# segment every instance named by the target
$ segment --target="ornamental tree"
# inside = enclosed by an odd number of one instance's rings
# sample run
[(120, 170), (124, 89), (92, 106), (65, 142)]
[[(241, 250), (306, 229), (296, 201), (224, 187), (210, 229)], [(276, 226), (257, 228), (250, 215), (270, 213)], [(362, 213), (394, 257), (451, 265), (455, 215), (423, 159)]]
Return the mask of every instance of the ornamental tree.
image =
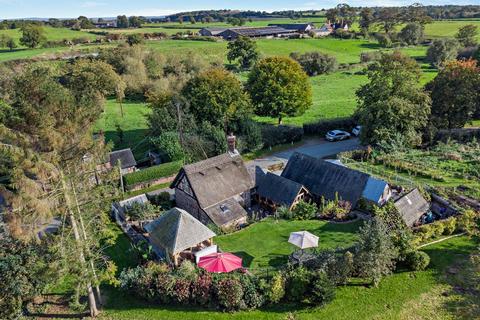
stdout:
[(255, 112), (257, 115), (273, 117), (278, 119), (278, 123), (281, 124), (283, 117), (302, 115), (312, 104), (312, 92), (308, 77), (297, 62), (289, 58), (283, 57), (268, 57), (258, 62), (250, 72), (247, 83), (247, 88), (255, 108)]

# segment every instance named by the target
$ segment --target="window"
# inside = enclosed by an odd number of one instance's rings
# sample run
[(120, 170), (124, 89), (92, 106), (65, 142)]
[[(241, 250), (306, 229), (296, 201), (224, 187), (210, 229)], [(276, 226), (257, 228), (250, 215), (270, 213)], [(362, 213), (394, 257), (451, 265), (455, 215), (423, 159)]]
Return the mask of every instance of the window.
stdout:
[(221, 211), (223, 212), (221, 213), (226, 213), (230, 212), (230, 210), (227, 204), (221, 204), (220, 207)]

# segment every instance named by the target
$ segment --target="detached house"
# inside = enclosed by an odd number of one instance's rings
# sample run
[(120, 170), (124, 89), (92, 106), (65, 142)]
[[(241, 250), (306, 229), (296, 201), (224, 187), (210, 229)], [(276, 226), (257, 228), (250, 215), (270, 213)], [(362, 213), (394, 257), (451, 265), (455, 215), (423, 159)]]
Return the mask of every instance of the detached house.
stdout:
[(171, 188), (175, 189), (176, 206), (183, 209), (205, 224), (213, 223), (220, 227), (227, 227), (246, 223), (247, 217), (247, 213), (246, 208), (249, 208), (251, 204), (251, 189), (254, 187), (253, 182), (241, 157), (235, 147), (235, 136), (228, 136), (229, 148), (229, 152), (221, 155), (192, 164), (184, 166), (180, 171), (171, 185)]

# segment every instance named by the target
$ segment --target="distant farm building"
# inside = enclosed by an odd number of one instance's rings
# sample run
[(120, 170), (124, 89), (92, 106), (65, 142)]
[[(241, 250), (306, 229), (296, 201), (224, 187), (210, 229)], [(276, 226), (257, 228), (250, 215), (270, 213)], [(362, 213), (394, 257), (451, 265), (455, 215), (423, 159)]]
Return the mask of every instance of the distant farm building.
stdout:
[(267, 26), (272, 26), (279, 27), (283, 28), (287, 30), (292, 30), (301, 33), (307, 33), (315, 28), (314, 24), (312, 23), (285, 24), (279, 23), (281, 24), (270, 24)]
[(215, 37), (218, 36), (228, 28), (202, 28), (199, 32), (200, 35), (203, 36), (211, 36)]

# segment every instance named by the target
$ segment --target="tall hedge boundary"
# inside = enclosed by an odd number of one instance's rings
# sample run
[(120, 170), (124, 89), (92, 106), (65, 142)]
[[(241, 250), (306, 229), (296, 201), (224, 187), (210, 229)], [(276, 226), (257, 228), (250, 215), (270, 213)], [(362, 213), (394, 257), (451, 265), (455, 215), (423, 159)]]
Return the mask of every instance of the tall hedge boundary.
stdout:
[(303, 125), (303, 130), (306, 135), (325, 135), (329, 131), (337, 129), (342, 130), (349, 132), (357, 125), (356, 120), (352, 117), (343, 117), (345, 118), (340, 118), (324, 120), (312, 123), (308, 123)]
[(124, 175), (123, 179), (126, 186), (133, 186), (133, 185), (171, 176), (175, 174), (182, 168), (183, 164), (183, 159), (178, 161), (162, 164), (155, 166), (142, 170)]

